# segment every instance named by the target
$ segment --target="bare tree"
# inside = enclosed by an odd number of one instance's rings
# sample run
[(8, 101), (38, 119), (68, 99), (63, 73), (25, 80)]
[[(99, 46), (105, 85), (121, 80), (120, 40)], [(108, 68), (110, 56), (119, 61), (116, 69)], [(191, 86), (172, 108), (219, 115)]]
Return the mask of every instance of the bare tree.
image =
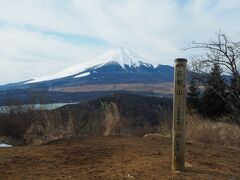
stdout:
[(216, 39), (205, 42), (193, 42), (191, 47), (185, 49), (185, 50), (190, 49), (199, 49), (204, 50), (205, 54), (203, 56), (194, 58), (191, 65), (191, 69), (190, 69), (193, 73), (194, 78), (200, 82), (204, 85), (206, 81), (208, 74), (209, 70), (214, 64), (218, 64), (227, 74), (231, 76), (231, 81), (227, 87), (231, 95), (231, 105), (232, 111), (236, 112), (236, 111), (240, 114), (240, 41), (234, 41), (227, 37), (224, 33), (218, 32), (216, 35)]

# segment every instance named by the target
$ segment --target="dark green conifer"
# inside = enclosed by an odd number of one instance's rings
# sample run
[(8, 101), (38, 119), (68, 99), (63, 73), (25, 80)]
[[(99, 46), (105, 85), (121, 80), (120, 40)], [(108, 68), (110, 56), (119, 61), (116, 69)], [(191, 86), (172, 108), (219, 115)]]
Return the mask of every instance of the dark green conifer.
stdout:
[(200, 91), (199, 86), (194, 79), (193, 77), (190, 82), (189, 91), (187, 93), (187, 105), (190, 110), (199, 110), (200, 102)]
[(226, 106), (225, 93), (226, 85), (221, 75), (222, 75), (222, 71), (221, 67), (217, 64), (214, 64), (213, 68), (211, 70), (210, 75), (208, 79), (205, 91), (203, 94), (202, 100), (203, 106), (203, 111), (204, 115), (211, 117), (218, 117), (222, 115), (226, 112)]

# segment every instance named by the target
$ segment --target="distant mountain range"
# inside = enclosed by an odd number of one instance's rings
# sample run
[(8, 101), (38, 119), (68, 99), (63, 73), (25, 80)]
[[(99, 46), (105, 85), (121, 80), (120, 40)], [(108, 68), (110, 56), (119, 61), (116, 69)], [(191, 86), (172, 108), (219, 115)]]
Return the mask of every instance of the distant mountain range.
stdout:
[[(116, 91), (129, 91), (129, 85), (137, 84), (160, 83), (173, 82), (173, 72), (174, 70), (172, 66), (158, 64), (160, 65), (155, 66), (151, 64), (145, 59), (138, 55), (132, 51), (126, 48), (119, 48), (113, 49), (98, 57), (92, 60), (81, 63), (66, 69), (56, 74), (35, 78), (21, 82), (4, 85), (0, 87), (0, 95), (11, 96), (18, 92), (23, 95), (29, 92), (44, 92), (44, 94), (48, 93), (52, 96), (58, 92), (63, 93), (65, 88), (70, 89), (79, 89), (75, 87), (80, 87), (88, 85), (88, 87), (91, 85), (102, 85), (99, 87), (103, 87), (105, 85), (110, 85), (122, 84), (126, 86), (119, 86), (122, 88), (114, 89)], [(134, 89), (133, 87), (133, 91), (141, 91), (141, 89)], [(97, 88), (97, 92), (101, 92), (101, 88)], [(85, 95), (91, 92), (86, 91)], [(110, 88), (106, 91), (112, 91)], [(72, 94), (75, 91), (71, 90)], [(85, 93), (83, 91), (79, 91), (82, 93)], [(77, 90), (76, 93), (79, 93)]]

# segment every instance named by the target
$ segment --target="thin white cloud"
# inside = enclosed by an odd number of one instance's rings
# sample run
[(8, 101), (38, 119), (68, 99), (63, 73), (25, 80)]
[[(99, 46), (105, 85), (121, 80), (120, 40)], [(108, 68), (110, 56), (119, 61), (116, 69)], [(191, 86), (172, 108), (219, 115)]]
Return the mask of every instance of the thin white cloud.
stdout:
[[(61, 1), (57, 0), (0, 0), (0, 70), (1, 74), (0, 79), (0, 83), (14, 82), (48, 74), (53, 74), (62, 69), (80, 62), (88, 60), (102, 53), (108, 49), (117, 46), (125, 46), (148, 59), (153, 63), (172, 64), (174, 58), (181, 56), (190, 57), (190, 52), (183, 52), (179, 49), (187, 46), (193, 41), (204, 41), (214, 36), (214, 33), (220, 29), (228, 34), (230, 37), (239, 39), (240, 31), (240, 1), (236, 0), (160, 0), (70, 0)], [(58, 37), (71, 34), (77, 35), (69, 38), (80, 37), (84, 37), (74, 43), (63, 38)], [(23, 28), (24, 25), (29, 25), (39, 30), (31, 31), (31, 29)], [(42, 33), (44, 32), (61, 33), (56, 36)], [(93, 46), (95, 39), (99, 46)], [(90, 44), (86, 41), (92, 41)]]

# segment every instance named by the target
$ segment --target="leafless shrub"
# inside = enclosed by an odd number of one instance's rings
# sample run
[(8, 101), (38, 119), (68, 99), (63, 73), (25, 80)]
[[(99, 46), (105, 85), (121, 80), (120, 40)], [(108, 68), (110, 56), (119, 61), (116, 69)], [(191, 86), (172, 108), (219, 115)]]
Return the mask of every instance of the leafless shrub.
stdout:
[(159, 108), (159, 115), (161, 118), (160, 120), (160, 124), (158, 128), (158, 132), (162, 134), (163, 135), (169, 135), (171, 133), (172, 123), (172, 118), (173, 118), (172, 114), (172, 110), (168, 109), (164, 109), (160, 106), (158, 106)]
[(118, 135), (120, 134), (121, 124), (121, 118), (119, 110), (116, 104), (112, 102), (108, 104), (106, 102), (104, 105), (105, 113), (105, 117), (103, 123), (105, 124), (103, 125), (105, 129), (103, 136), (109, 135)]

